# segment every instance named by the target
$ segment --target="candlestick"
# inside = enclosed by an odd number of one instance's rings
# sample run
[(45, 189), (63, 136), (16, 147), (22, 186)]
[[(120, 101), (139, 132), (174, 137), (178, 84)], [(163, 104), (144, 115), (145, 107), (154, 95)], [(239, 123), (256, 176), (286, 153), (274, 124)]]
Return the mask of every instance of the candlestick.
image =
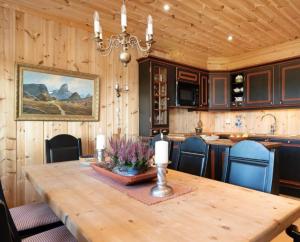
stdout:
[(104, 147), (103, 149), (97, 149), (97, 163), (100, 163), (105, 161), (105, 156), (104, 158), (105, 151)]
[(173, 193), (173, 189), (171, 186), (167, 185), (166, 176), (167, 164), (157, 164), (157, 182), (156, 186), (152, 187), (151, 191), (151, 195), (154, 197), (164, 197), (172, 195), (174, 192)]

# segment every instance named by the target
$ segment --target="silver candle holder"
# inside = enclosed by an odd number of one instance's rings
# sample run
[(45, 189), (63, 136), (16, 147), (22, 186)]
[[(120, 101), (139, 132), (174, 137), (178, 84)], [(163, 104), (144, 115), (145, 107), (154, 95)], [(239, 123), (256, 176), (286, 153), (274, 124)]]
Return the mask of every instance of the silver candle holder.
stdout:
[(100, 163), (105, 161), (104, 155), (105, 153), (105, 149), (97, 149), (97, 163)]
[(171, 186), (167, 185), (166, 176), (166, 172), (168, 164), (157, 164), (157, 184), (151, 190), (151, 195), (154, 197), (164, 197), (169, 196), (173, 194), (173, 189)]

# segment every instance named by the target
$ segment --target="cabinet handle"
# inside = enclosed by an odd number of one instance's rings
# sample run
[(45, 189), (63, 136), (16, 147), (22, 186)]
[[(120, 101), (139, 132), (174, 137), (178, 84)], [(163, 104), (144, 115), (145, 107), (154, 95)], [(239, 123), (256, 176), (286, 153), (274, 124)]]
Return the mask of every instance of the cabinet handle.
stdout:
[(279, 103), (282, 104), (282, 103), (281, 99)]
[(171, 99), (168, 97), (167, 100), (168, 101)]
[(270, 104), (273, 104), (273, 102), (270, 102)]
[(286, 142), (289, 144), (292, 142), (289, 140)]

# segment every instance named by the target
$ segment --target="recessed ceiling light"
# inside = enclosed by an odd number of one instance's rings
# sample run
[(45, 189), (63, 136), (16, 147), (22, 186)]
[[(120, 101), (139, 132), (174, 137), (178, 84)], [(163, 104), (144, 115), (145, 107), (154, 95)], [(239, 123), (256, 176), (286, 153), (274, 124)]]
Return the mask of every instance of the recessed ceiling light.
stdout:
[(230, 34), (227, 38), (228, 41), (232, 41), (233, 40), (233, 36), (231, 35)]
[(163, 7), (164, 11), (168, 12), (170, 9), (170, 5), (166, 4), (165, 3)]

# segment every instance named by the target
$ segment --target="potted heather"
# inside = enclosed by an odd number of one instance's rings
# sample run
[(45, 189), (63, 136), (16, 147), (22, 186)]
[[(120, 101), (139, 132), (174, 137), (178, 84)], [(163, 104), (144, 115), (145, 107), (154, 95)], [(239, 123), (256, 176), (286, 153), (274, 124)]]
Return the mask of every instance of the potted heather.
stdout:
[(110, 138), (109, 143), (110, 147), (108, 151), (108, 154), (110, 157), (114, 167), (112, 171), (118, 174), (126, 176), (133, 176), (145, 172), (149, 167), (154, 153), (153, 149), (146, 144), (138, 141), (134, 141), (131, 139), (122, 138), (120, 139), (116, 139)]

